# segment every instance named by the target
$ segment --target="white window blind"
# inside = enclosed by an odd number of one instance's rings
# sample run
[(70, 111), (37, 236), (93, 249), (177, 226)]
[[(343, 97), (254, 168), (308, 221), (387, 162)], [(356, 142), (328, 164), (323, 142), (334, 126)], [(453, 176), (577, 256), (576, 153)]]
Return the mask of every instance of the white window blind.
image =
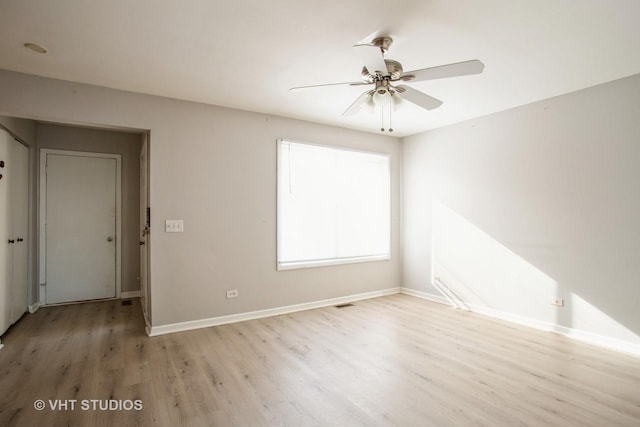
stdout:
[(280, 140), (278, 150), (278, 233), (277, 237), (278, 251), (278, 269), (287, 269), (356, 262), (390, 259), (390, 188), (389, 155), (333, 148), (284, 140)]

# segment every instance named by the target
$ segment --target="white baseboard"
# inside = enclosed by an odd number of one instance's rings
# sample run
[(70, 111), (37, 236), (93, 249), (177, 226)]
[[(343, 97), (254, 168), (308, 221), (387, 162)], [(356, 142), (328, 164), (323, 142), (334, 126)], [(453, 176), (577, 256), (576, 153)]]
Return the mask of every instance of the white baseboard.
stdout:
[(28, 312), (31, 314), (35, 313), (39, 308), (41, 305), (42, 304), (38, 301), (33, 304), (34, 305), (29, 305), (28, 308)]
[(451, 305), (447, 299), (439, 295), (432, 294), (408, 288), (402, 287), (400, 289), (400, 293), (428, 300), (446, 305)]
[[(470, 311), (480, 314), (545, 331), (558, 333), (573, 339), (579, 340), (587, 343), (630, 354), (640, 356), (640, 345), (592, 333), (530, 318), (496, 310), (486, 307), (473, 304), (466, 304)], [(400, 293), (409, 295), (435, 302), (451, 306), (451, 304), (442, 296), (402, 287)]]
[(352, 302), (367, 299), (400, 293), (400, 287), (387, 289), (334, 298), (311, 302), (280, 307), (211, 318), (149, 327), (147, 326), (146, 331), (149, 336), (155, 336), (177, 332), (203, 328), (238, 322), (257, 319), (296, 312)]
[(129, 291), (121, 292), (120, 298), (123, 299), (131, 298), (135, 298), (140, 297), (140, 290), (135, 290), (137, 291)]

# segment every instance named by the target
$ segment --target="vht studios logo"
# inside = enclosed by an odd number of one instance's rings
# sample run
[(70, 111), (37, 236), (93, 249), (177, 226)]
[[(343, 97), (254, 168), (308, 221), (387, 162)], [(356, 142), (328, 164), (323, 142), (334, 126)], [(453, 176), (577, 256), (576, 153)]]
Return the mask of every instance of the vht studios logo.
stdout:
[(77, 410), (88, 411), (139, 411), (143, 409), (142, 400), (120, 400), (110, 399), (106, 400), (96, 399), (84, 399), (80, 400), (74, 399), (57, 399), (53, 400), (36, 400), (34, 403), (34, 408), (39, 411), (47, 409), (54, 411), (73, 411)]

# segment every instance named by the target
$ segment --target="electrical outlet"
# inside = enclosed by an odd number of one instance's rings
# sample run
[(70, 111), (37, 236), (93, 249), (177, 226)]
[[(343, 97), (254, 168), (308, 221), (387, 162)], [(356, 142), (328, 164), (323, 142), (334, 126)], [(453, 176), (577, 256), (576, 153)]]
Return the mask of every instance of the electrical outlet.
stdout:
[(239, 297), (238, 290), (236, 289), (233, 290), (227, 290), (226, 293), (226, 297), (227, 299)]
[(184, 232), (184, 221), (180, 219), (181, 220), (166, 220), (165, 223), (165, 232)]
[(562, 298), (553, 298), (551, 304), (553, 305), (561, 307), (564, 307), (564, 299)]

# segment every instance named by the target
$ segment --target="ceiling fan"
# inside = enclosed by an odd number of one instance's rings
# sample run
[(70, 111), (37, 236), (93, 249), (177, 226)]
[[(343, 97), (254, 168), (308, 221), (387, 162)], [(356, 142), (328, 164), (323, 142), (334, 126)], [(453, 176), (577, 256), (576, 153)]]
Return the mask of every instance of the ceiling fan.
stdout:
[[(404, 99), (429, 111), (439, 107), (443, 102), (409, 86), (396, 83), (414, 82), (482, 73), (485, 64), (478, 60), (472, 60), (416, 70), (404, 72), (401, 64), (397, 61), (383, 57), (393, 42), (392, 38), (388, 36), (381, 36), (373, 39), (370, 43), (354, 45), (364, 64), (361, 74), (363, 81), (357, 82), (335, 83), (295, 87), (291, 88), (290, 91), (341, 85), (360, 86), (373, 85), (373, 89), (368, 89), (357, 98), (341, 115), (346, 116), (352, 115), (363, 109), (373, 112), (376, 105), (381, 106), (384, 112), (385, 105), (389, 107), (389, 113)], [(393, 132), (393, 128), (389, 125), (389, 132)], [(383, 124), (381, 131), (385, 130)]]

